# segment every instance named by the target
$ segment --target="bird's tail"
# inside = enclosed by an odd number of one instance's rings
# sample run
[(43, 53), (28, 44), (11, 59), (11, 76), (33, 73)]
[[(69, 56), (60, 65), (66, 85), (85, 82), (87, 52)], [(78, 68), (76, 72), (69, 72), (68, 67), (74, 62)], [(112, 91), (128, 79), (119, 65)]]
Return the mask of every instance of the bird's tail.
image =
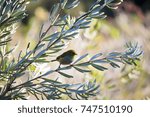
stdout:
[(51, 60), (51, 62), (53, 62), (57, 61), (56, 58), (55, 60)]

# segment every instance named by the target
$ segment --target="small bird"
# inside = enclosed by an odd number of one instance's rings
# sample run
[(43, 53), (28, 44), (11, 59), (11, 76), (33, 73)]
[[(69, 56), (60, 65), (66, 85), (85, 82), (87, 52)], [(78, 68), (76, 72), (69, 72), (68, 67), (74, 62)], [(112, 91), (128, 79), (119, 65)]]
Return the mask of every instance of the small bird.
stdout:
[(52, 62), (57, 61), (60, 63), (59, 68), (61, 64), (62, 65), (67, 65), (73, 62), (74, 56), (77, 55), (74, 50), (69, 50), (65, 52), (59, 56), (54, 60), (50, 61)]

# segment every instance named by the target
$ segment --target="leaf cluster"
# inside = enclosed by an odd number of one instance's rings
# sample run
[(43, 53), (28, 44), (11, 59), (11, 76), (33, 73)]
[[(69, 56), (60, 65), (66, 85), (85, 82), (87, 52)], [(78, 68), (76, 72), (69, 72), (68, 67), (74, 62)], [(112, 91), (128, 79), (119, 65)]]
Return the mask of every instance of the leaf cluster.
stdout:
[[(85, 29), (90, 27), (90, 24), (93, 18), (105, 18), (106, 14), (102, 10), (106, 7), (113, 9), (116, 9), (118, 5), (123, 1), (119, 0), (103, 0), (105, 1), (98, 0), (90, 7), (88, 11), (84, 13), (80, 16), (76, 18), (66, 14), (62, 16), (61, 15), (64, 10), (70, 10), (78, 6), (80, 2), (77, 0), (72, 1), (74, 2), (69, 2), (69, 0), (61, 0), (57, 3), (51, 8), (49, 18), (48, 20), (50, 24), (46, 30), (44, 27), (44, 22), (41, 28), (39, 34), (39, 40), (34, 49), (30, 50), (30, 42), (27, 46), (25, 52), (20, 51), (18, 57), (12, 60), (8, 60), (8, 56), (12, 53), (14, 49), (7, 51), (6, 47), (8, 46), (8, 39), (11, 38), (12, 32), (12, 28), (14, 28), (14, 25), (26, 16), (25, 12), (25, 8), (26, 4), (29, 0), (8, 0), (4, 1), (0, 1), (0, 46), (1, 44), (0, 53), (1, 62), (0, 65), (0, 82), (4, 82), (0, 89), (0, 99), (28, 99), (28, 96), (33, 96), (37, 99), (61, 99), (62, 95), (66, 95), (72, 99), (87, 99), (92, 96), (96, 96), (99, 92), (99, 85), (97, 85), (96, 81), (92, 82), (76, 84), (64, 84), (57, 79), (53, 80), (48, 76), (55, 72), (60, 74), (62, 76), (69, 78), (73, 78), (73, 75), (63, 72), (66, 70), (74, 69), (82, 73), (90, 72), (89, 66), (91, 66), (99, 71), (103, 71), (108, 69), (104, 64), (108, 64), (115, 68), (120, 66), (118, 63), (129, 64), (136, 64), (134, 60), (138, 60), (142, 52), (136, 43), (136, 45), (129, 44), (126, 52), (113, 52), (104, 57), (102, 53), (97, 54), (93, 56), (88, 60), (84, 61), (88, 54), (86, 54), (80, 57), (71, 64), (66, 66), (55, 69), (48, 70), (44, 72), (37, 70), (39, 64), (40, 67), (43, 63), (52, 62), (46, 59), (63, 50), (72, 39), (76, 39), (76, 36), (79, 34), (80, 30)], [(23, 78), (27, 71), (29, 72), (28, 80), (20, 84), (16, 84), (17, 80)], [(50, 34), (49, 33), (53, 27), (58, 28), (57, 31)]]

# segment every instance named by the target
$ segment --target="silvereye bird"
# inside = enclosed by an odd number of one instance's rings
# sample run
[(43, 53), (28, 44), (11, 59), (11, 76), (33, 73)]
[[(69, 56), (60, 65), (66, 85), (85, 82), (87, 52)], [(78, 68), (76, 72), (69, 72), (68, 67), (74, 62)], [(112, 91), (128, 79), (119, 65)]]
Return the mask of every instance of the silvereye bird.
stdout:
[(62, 65), (67, 65), (73, 62), (74, 56), (77, 55), (74, 50), (69, 50), (65, 52), (56, 58), (56, 60), (53, 60), (50, 62), (57, 61), (60, 63), (59, 68), (61, 64)]

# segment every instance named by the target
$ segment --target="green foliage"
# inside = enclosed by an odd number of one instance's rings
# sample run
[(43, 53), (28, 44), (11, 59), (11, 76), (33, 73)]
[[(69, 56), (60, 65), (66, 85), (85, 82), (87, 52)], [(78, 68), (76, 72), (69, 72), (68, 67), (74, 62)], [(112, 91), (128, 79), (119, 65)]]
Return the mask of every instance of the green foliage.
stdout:
[(15, 32), (16, 28), (16, 25), (15, 24), (21, 20), (26, 16), (25, 12), (26, 4), (30, 1), (28, 0), (20, 0), (22, 1), (18, 0), (1, 0), (0, 3), (0, 46), (6, 45), (10, 40), (11, 42), (11, 35)]
[[(88, 11), (77, 18), (71, 17), (70, 15), (66, 14), (62, 16), (59, 14), (62, 14), (63, 10), (69, 10), (74, 8), (78, 6), (79, 2), (80, 1), (76, 0), (73, 2), (68, 2), (68, 0), (61, 0), (53, 6), (50, 12), (49, 19), (49, 27), (46, 29), (43, 28), (44, 24), (42, 25), (41, 30), (39, 34), (39, 40), (34, 49), (30, 51), (30, 43), (27, 45), (25, 54), (21, 51), (19, 52), (19, 56), (8, 61), (8, 56), (13, 53), (13, 49), (7, 51), (6, 47), (7, 47), (13, 32), (12, 29), (16, 29), (14, 25), (26, 16), (25, 12), (25, 8), (26, 4), (29, 0), (7, 0), (5, 1), (0, 1), (0, 47), (0, 61), (0, 82), (2, 83), (0, 86), (0, 99), (28, 99), (28, 96), (32, 95), (37, 99), (61, 99), (63, 95), (67, 95), (70, 99), (87, 99), (92, 96), (96, 96), (99, 92), (99, 85), (97, 85), (96, 81), (86, 83), (74, 84), (65, 84), (59, 81), (58, 77), (55, 81), (48, 76), (53, 73), (58, 73), (62, 76), (69, 78), (73, 78), (73, 75), (63, 72), (73, 68), (78, 71), (82, 73), (92, 72), (91, 71), (88, 66), (91, 66), (96, 69), (100, 71), (108, 70), (105, 64), (108, 64), (115, 68), (119, 67), (119, 63), (128, 64), (136, 64), (134, 60), (139, 60), (139, 57), (142, 53), (140, 49), (136, 43), (136, 45), (128, 44), (126, 52), (113, 52), (105, 56), (101, 53), (95, 55), (85, 62), (84, 59), (89, 55), (87, 54), (82, 56), (69, 65), (61, 67), (54, 69), (42, 71), (37, 70), (38, 66), (42, 66), (46, 62), (53, 62), (46, 58), (51, 56), (57, 53), (63, 50), (67, 45), (67, 43), (76, 37), (81, 29), (89, 28), (91, 21), (95, 18), (105, 18), (106, 14), (101, 10), (106, 7), (113, 9), (116, 9), (121, 2), (121, 0), (106, 0), (104, 1), (98, 0), (90, 7)], [(18, 84), (16, 82), (19, 78), (21, 79), (27, 73), (25, 72), (29, 72), (28, 80), (22, 83)], [(54, 27), (60, 28), (56, 31), (51, 34), (47, 33)]]

